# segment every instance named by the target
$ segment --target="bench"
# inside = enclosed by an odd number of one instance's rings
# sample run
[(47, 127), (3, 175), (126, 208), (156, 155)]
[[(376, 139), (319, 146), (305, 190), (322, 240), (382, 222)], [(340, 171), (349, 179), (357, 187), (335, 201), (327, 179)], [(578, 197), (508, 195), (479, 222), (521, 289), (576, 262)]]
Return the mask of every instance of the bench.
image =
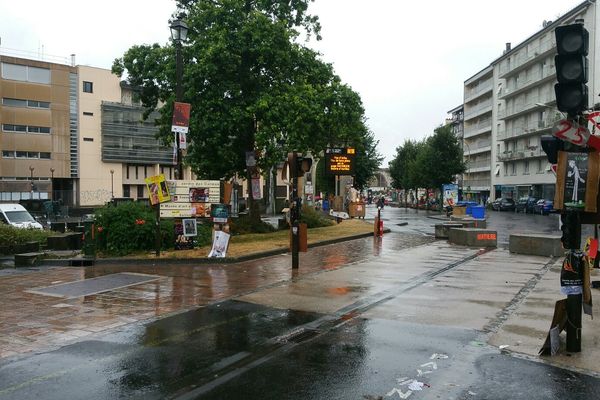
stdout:
[(548, 256), (560, 257), (564, 255), (565, 251), (560, 240), (561, 236), (537, 233), (516, 233), (509, 235), (509, 251), (513, 253), (529, 255)]
[(476, 228), (454, 228), (449, 230), (449, 236), (448, 238), (449, 242), (454, 244), (472, 247), (497, 247), (497, 232), (492, 230)]

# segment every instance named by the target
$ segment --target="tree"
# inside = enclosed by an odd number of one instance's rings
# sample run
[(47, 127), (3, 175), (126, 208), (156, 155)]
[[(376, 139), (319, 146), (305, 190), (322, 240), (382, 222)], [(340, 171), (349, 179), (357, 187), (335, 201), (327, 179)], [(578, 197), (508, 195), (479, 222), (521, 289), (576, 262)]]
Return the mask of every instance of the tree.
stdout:
[[(301, 31), (319, 36), (320, 27), (317, 17), (307, 14), (307, 7), (312, 0), (179, 0), (178, 5), (189, 25), (188, 44), (183, 48), (184, 70), (183, 77), (184, 101), (192, 104), (188, 152), (185, 160), (199, 177), (229, 177), (240, 174), (249, 178), (253, 171), (245, 166), (245, 152), (255, 151), (258, 168), (264, 170), (284, 159), (288, 151), (319, 153), (329, 145), (357, 141), (364, 130), (364, 111), (360, 97), (336, 76), (331, 65), (320, 61), (319, 54), (295, 42)], [(162, 103), (161, 116), (157, 121), (163, 141), (168, 144), (173, 140), (170, 131), (175, 82), (175, 61), (173, 46), (133, 46), (113, 64), (113, 71), (118, 74), (127, 73), (130, 83), (141, 88), (141, 101), (150, 111)], [(256, 221), (260, 218), (249, 187), (251, 217)]]
[(377, 151), (377, 146), (379, 142), (374, 137), (373, 132), (365, 131), (364, 135), (355, 146), (356, 150), (355, 163), (354, 172), (355, 170), (354, 184), (357, 189), (361, 190), (366, 186), (368, 182), (375, 174), (379, 168), (383, 160), (383, 156)]
[(417, 142), (419, 141), (405, 140), (403, 145), (396, 148), (396, 156), (389, 164), (390, 174), (392, 178), (392, 186), (397, 189), (403, 189), (405, 194), (405, 205), (407, 202), (408, 189), (417, 189), (421, 183), (421, 179), (419, 171), (416, 164), (416, 160), (418, 156), (422, 151), (424, 145), (424, 141)]
[(417, 159), (418, 168), (423, 172), (422, 183), (428, 188), (441, 188), (443, 184), (454, 182), (457, 174), (462, 174), (465, 170), (465, 164), (463, 160), (463, 153), (459, 141), (452, 131), (451, 125), (442, 125), (434, 130), (434, 135), (426, 139), (426, 144), (422, 152)]

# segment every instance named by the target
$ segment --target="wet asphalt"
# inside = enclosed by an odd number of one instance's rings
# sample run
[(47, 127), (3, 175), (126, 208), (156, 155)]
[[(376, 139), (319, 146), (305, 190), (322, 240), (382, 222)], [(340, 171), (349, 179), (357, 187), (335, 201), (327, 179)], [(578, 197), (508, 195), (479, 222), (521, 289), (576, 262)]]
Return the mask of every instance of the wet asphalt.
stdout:
[[(330, 315), (267, 307), (236, 300), (226, 300), (147, 323), (137, 322), (108, 333), (102, 333), (52, 351), (0, 361), (0, 399), (368, 399), (575, 399), (596, 399), (600, 390), (600, 379), (587, 375), (516, 357), (485, 344), (485, 338), (480, 331), (363, 317), (362, 311), (377, 307), (392, 297), (374, 296)], [(435, 221), (425, 214), (414, 216), (399, 209), (386, 208), (383, 217), (394, 232), (431, 235)], [(539, 230), (554, 231), (552, 217), (506, 215), (503, 230), (530, 226), (533, 217), (542, 220)], [(423, 383), (422, 390), (411, 389), (415, 381)], [(452, 265), (440, 268), (440, 274), (449, 269)], [(496, 223), (492, 213), (489, 225)], [(425, 279), (414, 284), (426, 284)]]

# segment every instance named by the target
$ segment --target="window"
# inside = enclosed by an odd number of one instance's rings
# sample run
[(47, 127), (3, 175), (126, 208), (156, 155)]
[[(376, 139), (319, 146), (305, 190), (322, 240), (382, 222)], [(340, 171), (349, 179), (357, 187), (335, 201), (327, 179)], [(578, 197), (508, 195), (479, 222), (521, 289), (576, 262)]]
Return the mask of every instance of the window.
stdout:
[(3, 150), (2, 153), (2, 157), (5, 158), (14, 158), (15, 156), (15, 152), (13, 151), (7, 151)]
[(91, 112), (83, 112), (83, 115), (86, 116), (93, 116), (93, 113)]
[(83, 81), (83, 92), (89, 93), (93, 93), (93, 82)]
[(130, 185), (123, 185), (123, 197), (130, 197)]
[(16, 99), (8, 98), (3, 98), (2, 104), (5, 106), (16, 107), (27, 107), (27, 101), (25, 100)]
[(543, 170), (543, 161), (544, 160), (540, 159), (536, 162), (538, 162), (537, 169), (537, 173), (541, 173), (545, 172)]
[(49, 152), (40, 152), (40, 157), (38, 158), (43, 159), (51, 159), (51, 153)]
[(22, 65), (3, 63), (1, 65), (2, 72), (1, 73), (2, 78), (10, 80), (26, 81), (34, 83), (49, 84), (51, 83), (51, 73), (50, 69)]
[(27, 107), (32, 108), (50, 109), (50, 103), (48, 102), (39, 101), (31, 100), (27, 100)]
[(23, 125), (3, 124), (2, 127), (3, 131), (7, 132), (11, 132), (26, 133), (27, 131), (27, 126)]
[(144, 196), (144, 185), (137, 185), (137, 198), (143, 198)]
[(508, 163), (504, 163), (504, 176), (508, 176)]
[(516, 175), (517, 168), (516, 164), (517, 164), (516, 162), (512, 162), (511, 165), (511, 175)]
[(27, 152), (25, 151), (16, 151), (16, 158), (27, 158)]
[(27, 158), (32, 159), (38, 159), (39, 157), (39, 152), (27, 152)]
[(525, 161), (524, 164), (524, 175), (528, 175), (529, 173), (529, 161)]
[(89, 137), (85, 137), (84, 136), (83, 141), (89, 142), (93, 142), (94, 140), (94, 139)]
[(28, 126), (27, 129), (28, 132), (31, 133), (46, 134), (50, 134), (50, 128), (48, 127), (42, 127), (32, 126)]

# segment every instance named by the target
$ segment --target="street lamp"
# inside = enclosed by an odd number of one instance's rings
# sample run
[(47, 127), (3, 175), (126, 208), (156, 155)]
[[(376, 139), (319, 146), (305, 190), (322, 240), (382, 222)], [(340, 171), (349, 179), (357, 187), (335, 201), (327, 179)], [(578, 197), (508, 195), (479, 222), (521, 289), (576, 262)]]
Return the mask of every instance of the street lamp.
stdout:
[(50, 168), (51, 176), (51, 200), (54, 200), (53, 183), (54, 173), (55, 169), (54, 168)]
[[(181, 52), (182, 44), (187, 38), (188, 27), (186, 23), (177, 17), (170, 25), (171, 35), (173, 41), (175, 45), (176, 53), (176, 101), (180, 103), (183, 99), (183, 88), (181, 83), (183, 72), (183, 62)], [(181, 155), (179, 131), (176, 134), (177, 172), (177, 179), (183, 179), (182, 154)]]
[(114, 198), (114, 170), (112, 169), (110, 170), (111, 178), (111, 198)]
[(34, 188), (33, 179), (33, 173), (35, 168), (33, 166), (29, 166), (30, 173), (31, 189), (31, 199), (33, 199)]

